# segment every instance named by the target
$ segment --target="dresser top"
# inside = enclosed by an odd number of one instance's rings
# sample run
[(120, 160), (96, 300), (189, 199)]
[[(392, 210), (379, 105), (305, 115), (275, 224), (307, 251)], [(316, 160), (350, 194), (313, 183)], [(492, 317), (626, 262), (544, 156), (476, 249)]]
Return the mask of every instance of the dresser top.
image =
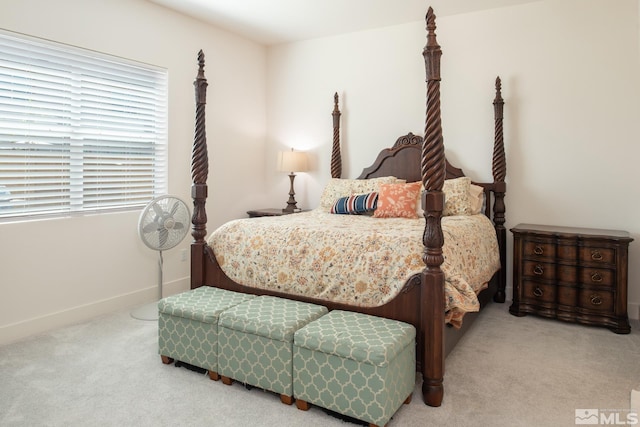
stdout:
[(512, 232), (527, 233), (533, 233), (555, 235), (566, 235), (592, 237), (601, 237), (618, 239), (630, 241), (633, 240), (627, 231), (590, 228), (559, 226), (531, 224), (519, 224), (510, 229)]

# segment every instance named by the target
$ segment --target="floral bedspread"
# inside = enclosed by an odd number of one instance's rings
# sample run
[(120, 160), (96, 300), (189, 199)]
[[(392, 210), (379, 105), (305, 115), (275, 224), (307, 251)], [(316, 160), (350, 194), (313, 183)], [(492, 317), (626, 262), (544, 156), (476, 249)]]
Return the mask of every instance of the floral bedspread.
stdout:
[[(291, 215), (234, 220), (225, 224), (211, 234), (208, 240), (224, 273), (236, 282), (249, 286), (368, 307), (383, 305), (395, 297), (410, 277), (425, 269), (422, 259), (423, 245), (424, 219), (386, 218), (352, 215), (337, 215), (315, 210)], [(446, 319), (450, 324), (460, 326), (464, 312), (480, 310), (476, 293), (485, 288), (490, 278), (500, 267), (498, 246), (494, 226), (485, 215), (466, 216), (447, 216), (442, 219), (444, 238), (443, 252), (445, 259), (442, 268), (445, 274)]]

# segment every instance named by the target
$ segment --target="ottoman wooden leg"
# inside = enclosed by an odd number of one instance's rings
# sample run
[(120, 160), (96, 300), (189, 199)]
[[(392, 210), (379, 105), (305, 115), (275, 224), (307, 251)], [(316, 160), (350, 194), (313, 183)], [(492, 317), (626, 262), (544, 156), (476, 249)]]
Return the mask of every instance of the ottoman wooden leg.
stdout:
[(163, 364), (170, 364), (174, 362), (174, 359), (163, 355), (161, 355), (161, 359)]
[(412, 394), (410, 394), (403, 403), (406, 404), (410, 404), (412, 400)]
[(287, 405), (292, 405), (293, 401), (293, 400), (292, 396), (288, 396), (283, 394), (280, 395), (281, 402)]
[(222, 382), (226, 385), (232, 385), (233, 381), (231, 378), (225, 376), (221, 376)]
[(218, 381), (220, 378), (219, 374), (217, 372), (213, 371), (208, 371), (208, 374), (211, 380)]
[(303, 400), (297, 399), (296, 400), (296, 407), (300, 410), (306, 411), (309, 410), (309, 403)]

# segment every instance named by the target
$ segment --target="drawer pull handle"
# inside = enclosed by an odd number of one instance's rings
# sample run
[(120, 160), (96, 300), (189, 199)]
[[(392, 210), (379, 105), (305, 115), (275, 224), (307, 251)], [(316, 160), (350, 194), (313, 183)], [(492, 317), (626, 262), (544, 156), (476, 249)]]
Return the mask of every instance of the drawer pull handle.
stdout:
[(596, 294), (594, 294), (590, 296), (590, 301), (592, 305), (596, 305), (597, 306), (602, 304), (602, 300), (600, 296)]
[(538, 265), (535, 266), (533, 272), (536, 275), (542, 275), (544, 274), (544, 270), (542, 266), (538, 264)]
[(593, 250), (591, 253), (591, 259), (595, 261), (599, 261), (603, 260), (603, 257), (599, 250)]
[(599, 272), (596, 272), (591, 275), (591, 280), (594, 282), (602, 282), (603, 279)]
[(536, 245), (533, 250), (534, 254), (538, 255), (542, 255), (543, 253), (544, 252), (542, 247), (538, 245)]
[(534, 296), (539, 297), (543, 296), (543, 291), (540, 287), (536, 287), (533, 292)]

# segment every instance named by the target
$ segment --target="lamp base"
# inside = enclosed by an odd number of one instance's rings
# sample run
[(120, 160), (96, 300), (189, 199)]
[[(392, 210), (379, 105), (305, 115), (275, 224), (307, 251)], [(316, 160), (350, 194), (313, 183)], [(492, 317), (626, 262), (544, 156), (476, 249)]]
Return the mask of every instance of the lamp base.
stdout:
[(291, 173), (292, 174), (289, 174), (290, 181), (290, 185), (289, 198), (287, 202), (287, 207), (282, 209), (283, 213), (293, 213), (298, 211), (301, 209), (298, 209), (296, 200), (295, 199), (294, 184), (295, 174)]

